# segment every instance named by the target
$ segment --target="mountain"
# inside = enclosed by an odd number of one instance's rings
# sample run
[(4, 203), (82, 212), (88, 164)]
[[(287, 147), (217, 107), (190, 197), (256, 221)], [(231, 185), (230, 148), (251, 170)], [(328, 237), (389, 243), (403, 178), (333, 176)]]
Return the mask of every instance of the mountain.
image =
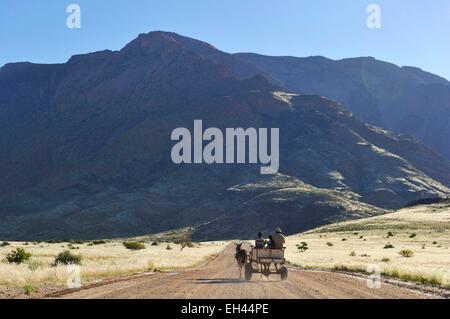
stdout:
[(251, 64), (269, 79), (273, 83), (293, 92), (304, 94), (316, 94), (325, 96), (342, 103), (357, 117), (366, 122), (392, 131), (411, 135), (418, 139), (432, 149), (450, 158), (450, 90), (450, 82), (443, 78), (413, 67), (401, 67), (369, 57), (343, 59), (337, 61), (318, 56), (302, 58), (292, 57), (277, 57), (267, 56), (250, 53), (242, 53), (234, 55), (243, 63)]
[(440, 153), (450, 159), (450, 98), (450, 82), (443, 78), (415, 67), (399, 67), (393, 64), (377, 60), (371, 57), (351, 58), (336, 61), (320, 56), (302, 58), (294, 57), (275, 57), (249, 53), (230, 54), (219, 50), (210, 44), (171, 33), (171, 37), (184, 47), (202, 57), (228, 67), (239, 79), (247, 79), (260, 74), (273, 84), (295, 93), (325, 96), (341, 103), (358, 118), (373, 125), (395, 132), (411, 135), (433, 150)]
[[(448, 195), (450, 183), (450, 161), (407, 136), (395, 134), (361, 122), (338, 103), (320, 96), (291, 94), (259, 73), (252, 75), (254, 67), (203, 42), (166, 32), (142, 34), (119, 51), (104, 51), (74, 56), (66, 63), (50, 65), (19, 63), (5, 65), (0, 71), (0, 235), (4, 239), (27, 240), (58, 238), (102, 238), (140, 235), (188, 226), (197, 226), (196, 239), (250, 237), (258, 230), (268, 232), (276, 225), (285, 228), (285, 233), (294, 233), (332, 222), (381, 214), (414, 200)], [(237, 127), (280, 128), (280, 169), (278, 175), (259, 175), (259, 165), (251, 164), (176, 165), (171, 160), (171, 132), (178, 127), (192, 128), (195, 119), (203, 119), (203, 127), (232, 128)]]

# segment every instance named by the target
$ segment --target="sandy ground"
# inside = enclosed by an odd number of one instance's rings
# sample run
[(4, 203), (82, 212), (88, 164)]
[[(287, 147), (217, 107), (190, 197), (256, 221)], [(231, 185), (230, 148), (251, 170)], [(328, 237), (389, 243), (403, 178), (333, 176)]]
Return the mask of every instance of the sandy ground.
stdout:
[(225, 251), (205, 265), (197, 268), (164, 273), (154, 273), (124, 280), (117, 280), (113, 282), (85, 287), (77, 291), (66, 291), (47, 297), (70, 298), (150, 298), (199, 299), (203, 298), (258, 299), (276, 299), (283, 298), (287, 299), (298, 298), (304, 299), (321, 298), (427, 298), (427, 295), (414, 291), (389, 284), (383, 282), (380, 288), (369, 288), (365, 279), (337, 273), (306, 271), (290, 268), (288, 280), (282, 282), (277, 274), (267, 278), (262, 277), (258, 274), (254, 274), (252, 281), (247, 282), (243, 279), (239, 279), (239, 273), (234, 260), (234, 248), (231, 244)]

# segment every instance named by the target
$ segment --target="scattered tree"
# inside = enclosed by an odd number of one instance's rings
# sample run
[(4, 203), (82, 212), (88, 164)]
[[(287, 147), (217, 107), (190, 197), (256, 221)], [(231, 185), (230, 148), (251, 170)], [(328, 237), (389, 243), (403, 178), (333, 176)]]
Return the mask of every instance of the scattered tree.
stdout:
[(304, 252), (309, 249), (308, 244), (305, 242), (301, 242), (301, 243), (296, 245), (298, 250), (301, 252)]

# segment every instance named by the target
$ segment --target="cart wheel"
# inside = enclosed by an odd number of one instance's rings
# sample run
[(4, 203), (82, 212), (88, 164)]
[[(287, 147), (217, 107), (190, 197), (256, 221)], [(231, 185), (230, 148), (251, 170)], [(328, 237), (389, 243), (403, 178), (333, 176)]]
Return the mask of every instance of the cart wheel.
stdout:
[(283, 266), (280, 271), (281, 276), (281, 280), (286, 280), (288, 276), (288, 269), (284, 266)]
[(248, 281), (250, 281), (252, 277), (253, 271), (252, 264), (250, 263), (246, 263), (245, 266), (245, 279)]

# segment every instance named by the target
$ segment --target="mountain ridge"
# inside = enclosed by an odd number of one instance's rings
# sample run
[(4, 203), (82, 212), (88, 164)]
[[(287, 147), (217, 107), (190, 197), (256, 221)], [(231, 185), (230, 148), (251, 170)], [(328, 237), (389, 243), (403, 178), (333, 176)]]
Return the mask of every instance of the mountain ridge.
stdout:
[(450, 127), (447, 122), (450, 118), (450, 82), (442, 77), (411, 67), (399, 67), (394, 64), (370, 58), (351, 58), (339, 60), (290, 57), (273, 57), (249, 53), (251, 54), (235, 54), (238, 58), (254, 65), (263, 70), (264, 74), (269, 74), (268, 80), (275, 78), (273, 82), (293, 92), (304, 94), (317, 94), (326, 96), (342, 103), (361, 120), (394, 132), (409, 134), (415, 137), (429, 147), (450, 159), (450, 146), (446, 142), (450, 135)]
[[(154, 33), (141, 35), (118, 51), (102, 51), (74, 56), (65, 63), (53, 65), (15, 64), (0, 69), (0, 171), (3, 177), (0, 181), (0, 234), (6, 239), (92, 238), (132, 236), (208, 223), (210, 228), (200, 227), (195, 236), (202, 238), (231, 238), (235, 235), (252, 235), (256, 229), (271, 230), (275, 221), (290, 234), (330, 222), (384, 213), (416, 199), (448, 195), (450, 183), (450, 161), (428, 149), (413, 139), (367, 125), (357, 119), (340, 104), (321, 96), (293, 94), (270, 81), (254, 67), (199, 41), (172, 34)], [(258, 165), (227, 166), (218, 164), (203, 166), (173, 164), (170, 159), (170, 132), (177, 127), (191, 128), (194, 120), (201, 118), (205, 127), (280, 127), (280, 174), (269, 177), (260, 176)], [(240, 216), (247, 221), (257, 219), (258, 223), (238, 232), (235, 228)], [(265, 191), (255, 199), (255, 185)]]

